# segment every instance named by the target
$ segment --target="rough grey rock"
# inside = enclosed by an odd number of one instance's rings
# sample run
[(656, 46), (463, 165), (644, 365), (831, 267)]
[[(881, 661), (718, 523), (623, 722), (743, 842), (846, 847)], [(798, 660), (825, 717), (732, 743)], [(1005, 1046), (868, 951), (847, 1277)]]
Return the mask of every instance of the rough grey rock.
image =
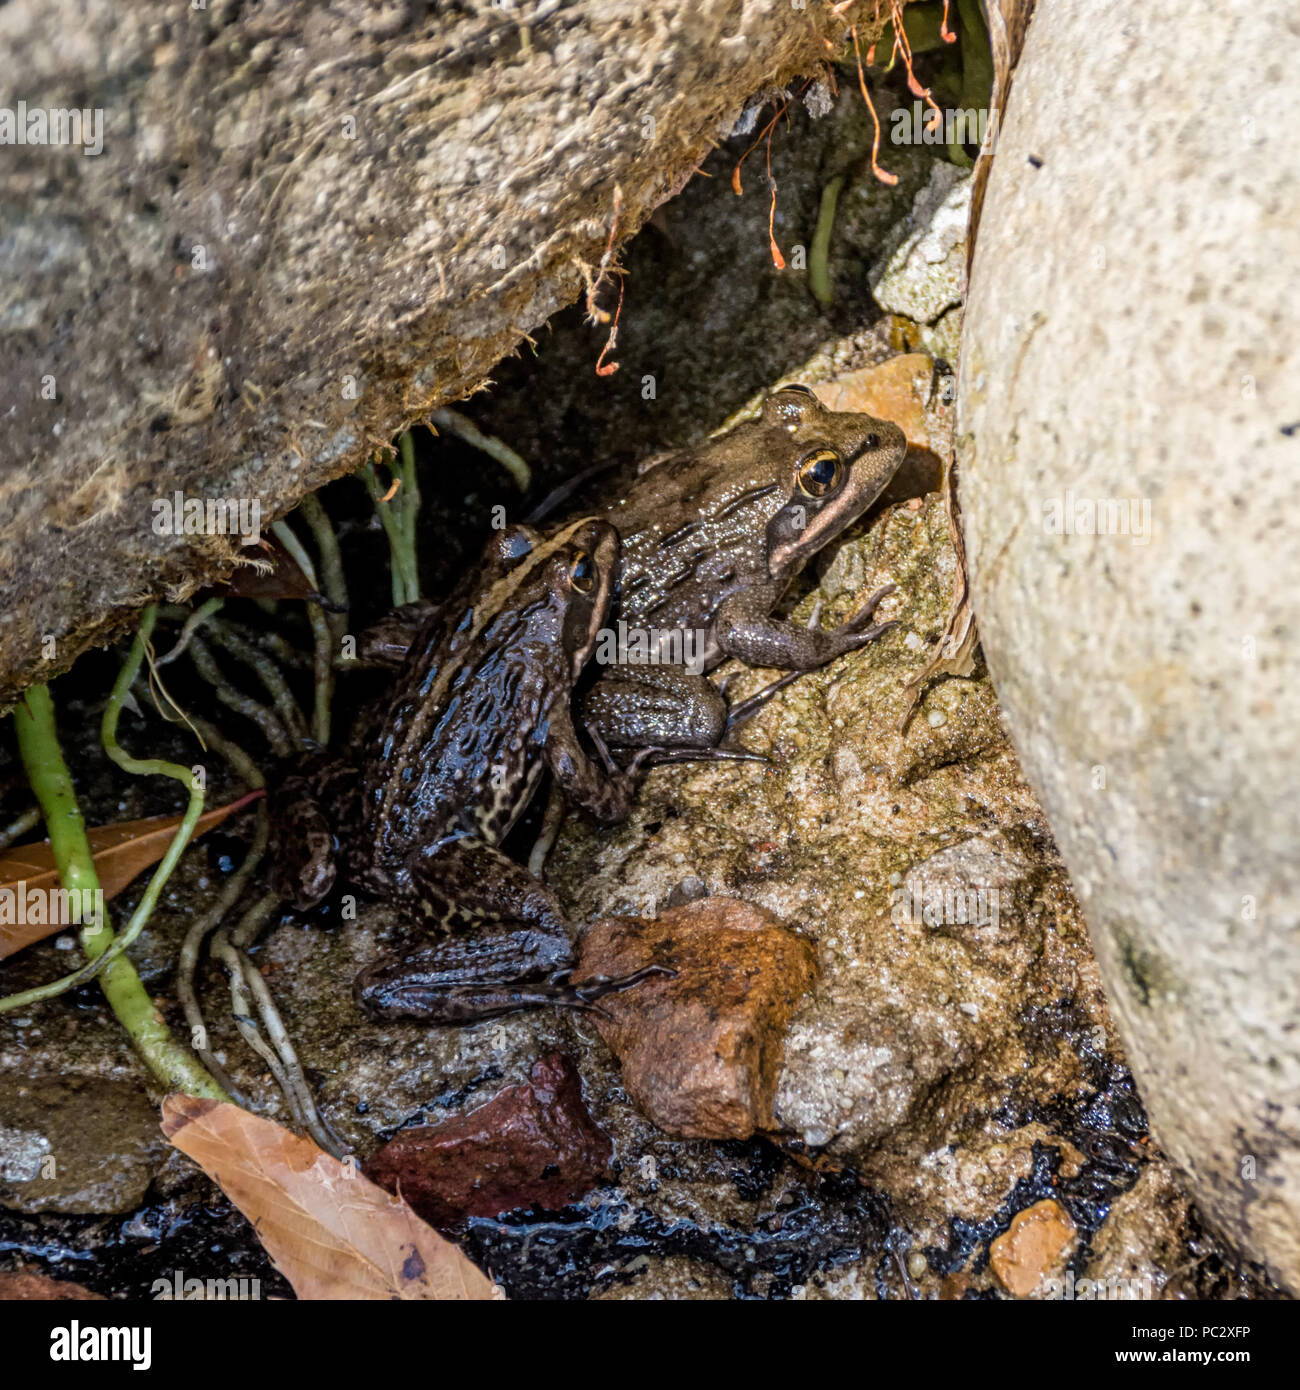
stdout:
[(967, 543), (985, 652), (1023, 765), (1040, 794), (1086, 912), (1118, 1022), (1161, 1145), (1183, 1170), (1204, 1213), (1293, 1292), (1300, 1292), (1300, 858), (1297, 589), (1300, 585), (1300, 405), (1294, 385), (1300, 372), (1300, 193), (1287, 134), (1300, 116), (1300, 90), (1283, 52), (1300, 38), (1300, 15), (1277, 0), (1230, 8), (1194, 0), (1176, 10), (1132, 6), (1110, 17), (1083, 2), (1040, 6), (1029, 30), (984, 207), (963, 336), (959, 439)]
[(895, 229), (871, 280), (873, 294), (880, 307), (924, 325), (933, 324), (948, 310), (961, 304), (964, 280), (966, 229), (971, 197), (971, 176), (952, 164), (935, 161), (928, 184), (917, 193), (909, 217)]

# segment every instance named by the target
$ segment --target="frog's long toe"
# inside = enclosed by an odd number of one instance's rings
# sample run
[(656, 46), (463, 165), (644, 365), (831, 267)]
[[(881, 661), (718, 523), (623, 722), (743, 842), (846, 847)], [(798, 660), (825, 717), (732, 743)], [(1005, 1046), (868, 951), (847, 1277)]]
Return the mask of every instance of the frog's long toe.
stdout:
[(844, 624), (844, 628), (859, 632), (874, 614), (879, 605), (884, 599), (897, 591), (898, 586), (894, 584), (887, 584), (870, 596), (865, 605)]
[[(626, 990), (653, 976), (661, 975), (671, 978), (676, 977), (677, 971), (664, 965), (652, 964), (623, 976), (615, 977), (591, 976), (578, 986), (567, 982), (573, 971), (561, 972), (561, 977), (553, 977), (551, 984), (561, 990), (564, 997), (557, 997), (553, 1002), (580, 1008), (596, 1008), (596, 1001), (610, 993)], [(564, 983), (557, 983), (560, 978)]]
[(845, 645), (847, 650), (856, 650), (869, 644), (899, 625), (899, 620), (892, 620), (874, 625), (865, 631), (852, 634)]
[(741, 748), (720, 746), (706, 749), (684, 748), (656, 748), (643, 751), (648, 754), (640, 765), (648, 768), (691, 762), (755, 762), (769, 764), (772, 760), (762, 754)]
[(798, 679), (804, 672), (799, 670), (791, 671), (757, 692), (752, 696), (732, 706), (729, 711), (726, 727), (726, 735), (751, 718), (768, 703), (775, 695)]

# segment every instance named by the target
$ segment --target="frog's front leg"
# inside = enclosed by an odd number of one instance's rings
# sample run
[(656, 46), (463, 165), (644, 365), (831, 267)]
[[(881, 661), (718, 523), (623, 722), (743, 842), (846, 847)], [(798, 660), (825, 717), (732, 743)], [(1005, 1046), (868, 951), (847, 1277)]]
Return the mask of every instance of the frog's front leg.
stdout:
[(592, 759), (582, 746), (566, 706), (552, 711), (545, 747), (546, 761), (556, 784), (570, 802), (586, 811), (604, 824), (616, 824), (627, 818), (631, 805), (632, 793), (643, 758), (641, 754), (626, 770), (617, 768), (612, 761), (599, 730), (591, 731), (601, 757), (600, 764)]
[(385, 960), (357, 975), (353, 994), (360, 1006), (377, 1018), (415, 1018), (441, 1024), (467, 1023), (546, 1003), (587, 1009), (602, 993), (636, 984), (647, 972), (576, 988), (566, 982), (574, 961), (568, 930), (555, 898), (541, 882), (487, 842), (465, 837), (444, 846), (434, 855), (414, 861), (400, 903), (415, 924), (448, 930), (452, 935)]
[(895, 621), (869, 625), (879, 603), (897, 589), (893, 584), (880, 589), (851, 619), (835, 628), (804, 627), (771, 617), (778, 596), (774, 585), (758, 584), (732, 594), (719, 605), (714, 618), (714, 637), (723, 652), (750, 665), (796, 671), (815, 669), (848, 652), (868, 644), (896, 625)]
[(727, 728), (728, 708), (724, 696), (706, 677), (687, 671), (683, 666), (625, 666), (603, 675), (588, 691), (582, 703), (583, 722), (609, 746), (624, 748), (660, 747), (711, 750), (720, 742)]

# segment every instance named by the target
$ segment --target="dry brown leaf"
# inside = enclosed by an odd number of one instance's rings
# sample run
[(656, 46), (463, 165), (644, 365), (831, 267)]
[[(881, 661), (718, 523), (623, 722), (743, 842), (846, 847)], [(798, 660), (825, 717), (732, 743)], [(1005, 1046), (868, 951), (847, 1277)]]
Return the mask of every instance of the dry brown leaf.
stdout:
[[(994, 68), (993, 83), (990, 99), (990, 121), (998, 131), (1004, 119), (1016, 64), (1019, 60), (1028, 26), (1034, 10), (1035, 0), (990, 0), (985, 6)], [(978, 156), (972, 178), (972, 194), (967, 236), (966, 272), (968, 284), (986, 187), (996, 150), (991, 141)]]
[(969, 677), (974, 672), (975, 652), (979, 638), (970, 595), (967, 562), (961, 525), (956, 479), (957, 466), (954, 453), (944, 479), (947, 520), (950, 538), (956, 553), (956, 571), (948, 624), (935, 654), (922, 672), (904, 688), (907, 702), (900, 724), (900, 732), (905, 732), (918, 705), (923, 691), (931, 681), (941, 676)]
[[(182, 815), (147, 818), (88, 829), (87, 834), (105, 901), (109, 901), (146, 869), (158, 862), (166, 852), (182, 819)], [(22, 882), (25, 895), (59, 887), (60, 880), (48, 840), (0, 852), (0, 891)], [(65, 928), (66, 923), (0, 923), (0, 960)], [(203, 814), (196, 824), (193, 840), (265, 794), (259, 790)]]
[(263, 537), (256, 552), (246, 558), (261, 561), (261, 565), (248, 564), (235, 570), (224, 585), (213, 588), (211, 592), (231, 597), (277, 599), (320, 599), (318, 595), (297, 563), (276, 537)]
[(233, 1105), (174, 1093), (163, 1102), (163, 1132), (172, 1144), (200, 1164), (250, 1222), (273, 1261), (301, 1299), (401, 1300), (493, 1300), (505, 1296), (458, 1248), (420, 1220), (408, 1206), (311, 1142)]

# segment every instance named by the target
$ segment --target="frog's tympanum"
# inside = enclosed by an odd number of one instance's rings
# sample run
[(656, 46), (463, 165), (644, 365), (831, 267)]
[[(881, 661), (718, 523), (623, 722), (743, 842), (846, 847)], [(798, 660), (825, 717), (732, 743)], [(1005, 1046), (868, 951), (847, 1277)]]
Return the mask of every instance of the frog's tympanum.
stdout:
[(483, 1018), (535, 1003), (588, 1004), (605, 992), (633, 984), (645, 974), (573, 987), (566, 980), (574, 959), (564, 917), (548, 889), (503, 853), (499, 846), (526, 807), (546, 767), (571, 801), (607, 823), (626, 816), (632, 774), (590, 759), (572, 722), (570, 700), (608, 613), (617, 576), (619, 540), (611, 524), (589, 517), (569, 524), (545, 540), (518, 526), (495, 538), (469, 600), (431, 608), (406, 656), (388, 704), (349, 760), (325, 759), (287, 781), (277, 798), (276, 889), (302, 909), (329, 895), (337, 878), (390, 901), (410, 922), (439, 935), (362, 973), (354, 987), (359, 1003), (377, 1017), (416, 1017), (447, 1023)]
[(583, 703), (583, 716), (611, 745), (710, 748), (724, 735), (728, 720), (727, 703), (703, 674), (732, 656), (748, 664), (797, 672), (813, 669), (868, 643), (893, 624), (870, 625), (876, 606), (892, 589), (877, 592), (857, 614), (838, 628), (804, 627), (772, 617), (773, 610), (804, 563), (863, 515), (889, 482), (907, 452), (905, 436), (895, 424), (863, 414), (830, 411), (804, 386), (787, 386), (766, 398), (760, 416), (702, 444), (657, 459), (603, 511), (623, 541), (617, 618), (629, 629), (660, 634), (683, 629), (695, 637), (692, 666), (651, 665), (607, 667)]

